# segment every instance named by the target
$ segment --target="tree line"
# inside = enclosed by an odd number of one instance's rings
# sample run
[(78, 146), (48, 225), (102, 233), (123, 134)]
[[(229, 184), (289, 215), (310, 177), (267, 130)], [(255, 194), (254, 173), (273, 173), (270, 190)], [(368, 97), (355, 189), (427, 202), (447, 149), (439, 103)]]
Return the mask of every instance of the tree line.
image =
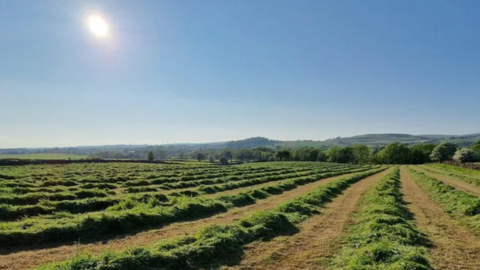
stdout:
[[(336, 146), (326, 149), (310, 147), (305, 147), (293, 149), (284, 148), (278, 149), (263, 147), (236, 149), (205, 149), (183, 154), (174, 158), (185, 159), (196, 159), (200, 161), (220, 162), (224, 164), (235, 161), (314, 161), (359, 164), (421, 164), (431, 162), (441, 162), (450, 160), (454, 160), (460, 162), (478, 162), (480, 154), (480, 141), (470, 147), (459, 148), (453, 143), (444, 142), (437, 145), (431, 144), (425, 144), (409, 145), (401, 143), (394, 143), (381, 147), (376, 147), (370, 148), (364, 145), (358, 145), (342, 147)], [(154, 160), (155, 153), (151, 150), (148, 154), (148, 159)]]

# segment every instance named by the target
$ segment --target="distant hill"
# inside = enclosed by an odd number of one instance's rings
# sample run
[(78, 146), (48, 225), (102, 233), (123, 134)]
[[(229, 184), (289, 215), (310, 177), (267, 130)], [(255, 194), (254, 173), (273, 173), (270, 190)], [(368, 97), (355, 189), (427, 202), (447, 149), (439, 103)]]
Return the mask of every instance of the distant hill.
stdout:
[(470, 145), (480, 140), (480, 133), (465, 135), (415, 135), (405, 134), (392, 133), (388, 134), (368, 134), (349, 137), (339, 137), (322, 141), (286, 141), (279, 143), (282, 145), (288, 147), (314, 146), (327, 148), (334, 146), (347, 146), (359, 144), (363, 144), (369, 146), (380, 146), (389, 144), (395, 142), (399, 142), (408, 144), (431, 143), (435, 144), (444, 141), (452, 142), (461, 145)]
[(409, 145), (423, 143), (432, 143), (436, 144), (443, 141), (455, 143), (460, 146), (468, 146), (480, 140), (480, 133), (464, 135), (416, 135), (393, 133), (387, 134), (367, 134), (350, 137), (339, 137), (321, 141), (307, 140), (286, 141), (274, 140), (262, 137), (255, 137), (242, 140), (221, 142), (203, 143), (186, 143), (159, 145), (115, 145), (93, 146), (68, 147), (58, 148), (32, 148), (0, 149), (0, 155), (38, 154), (45, 153), (71, 154), (85, 156), (97, 156), (113, 158), (143, 158), (148, 151), (153, 151), (164, 157), (177, 156), (179, 152), (187, 153), (202, 150), (215, 150), (227, 148), (234, 149), (264, 147), (276, 149), (286, 148), (313, 147), (320, 147), (325, 149), (335, 146), (349, 146), (359, 144), (363, 144), (369, 146), (383, 146), (395, 142), (405, 143)]

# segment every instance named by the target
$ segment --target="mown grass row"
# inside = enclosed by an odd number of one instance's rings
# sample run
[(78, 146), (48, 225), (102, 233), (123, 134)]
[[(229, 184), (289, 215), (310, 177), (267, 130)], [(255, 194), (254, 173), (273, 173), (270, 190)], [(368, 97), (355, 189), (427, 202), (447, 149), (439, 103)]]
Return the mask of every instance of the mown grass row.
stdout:
[[(194, 181), (186, 181), (160, 184), (159, 186), (155, 187), (155, 189), (171, 190), (188, 188), (221, 184), (240, 181), (247, 181), (252, 179), (269, 178), (274, 178), (289, 177), (297, 175), (307, 175), (312, 174), (316, 172), (316, 170), (310, 169), (303, 169), (301, 170), (285, 170), (277, 172), (251, 174), (243, 176), (230, 176), (222, 178), (216, 178)], [(131, 191), (126, 191), (131, 193), (135, 191), (135, 188), (142, 190), (142, 188), (150, 188), (151, 185), (155, 185), (154, 181), (149, 182), (148, 180), (144, 183), (138, 182), (134, 185), (128, 186)], [(323, 171), (329, 171), (327, 168)]]
[[(23, 218), (41, 215), (53, 214), (57, 212), (66, 212), (76, 214), (100, 211), (123, 201), (144, 201), (143, 197), (148, 195), (161, 196), (163, 195), (155, 191), (147, 193), (143, 193), (138, 195), (126, 195), (90, 198), (79, 200), (53, 201), (44, 200), (36, 205), (24, 205), (16, 206), (0, 204), (0, 221), (11, 221)], [(286, 181), (291, 180), (295, 180), (298, 182), (304, 181), (301, 175), (308, 175), (311, 173), (302, 174), (286, 175), (282, 177), (270, 177), (259, 179), (254, 179), (215, 186), (202, 186), (195, 190), (181, 191), (168, 194), (170, 196), (183, 196), (194, 197), (209, 194), (251, 186), (267, 183), (271, 181), (275, 181), (282, 179)], [(346, 170), (337, 172), (338, 174), (359, 172), (371, 169), (371, 167), (365, 167), (349, 171)], [(320, 173), (305, 179), (309, 180), (316, 179), (318, 177), (323, 177)], [(143, 191), (148, 192), (148, 190)]]
[(0, 204), (15, 205), (34, 205), (38, 203), (42, 200), (52, 201), (56, 201), (75, 200), (89, 198), (98, 197), (98, 198), (110, 196), (115, 194), (115, 192), (109, 190), (91, 189), (79, 189), (79, 190), (57, 193), (49, 193), (45, 192), (29, 193), (21, 195), (4, 194), (0, 195)]
[(367, 270), (403, 269), (421, 270), (432, 269), (425, 256), (429, 242), (427, 238), (412, 226), (410, 214), (403, 201), (400, 191), (400, 175), (397, 167), (393, 172), (385, 177), (372, 189), (362, 197), (358, 214), (354, 218), (354, 225), (343, 249), (333, 260), (333, 269)]
[(213, 225), (202, 230), (194, 236), (178, 238), (171, 240), (161, 241), (146, 247), (137, 247), (121, 252), (108, 252), (98, 257), (86, 255), (81, 255), (70, 261), (44, 267), (40, 269), (54, 269), (58, 270), (77, 269), (110, 269), (184, 269), (213, 268), (227, 260), (238, 258), (241, 254), (245, 245), (257, 240), (266, 240), (279, 235), (291, 233), (297, 230), (294, 224), (307, 219), (312, 215), (318, 212), (319, 207), (330, 201), (353, 183), (379, 172), (380, 169), (333, 181), (293, 200), (284, 203), (271, 210), (266, 210), (258, 212), (249, 217), (229, 225)]
[(409, 171), (411, 174), (414, 181), (427, 193), (431, 199), (441, 206), (442, 209), (456, 219), (462, 221), (460, 222), (470, 228), (472, 232), (479, 236), (480, 236), (480, 197), (475, 196), (458, 190), (436, 179), (411, 169)]
[(442, 171), (437, 171), (430, 169), (430, 166), (421, 166), (421, 168), (431, 173), (438, 174), (446, 175), (451, 177), (452, 180), (455, 180), (467, 183), (475, 186), (480, 187), (480, 180), (479, 178), (471, 177), (456, 173), (451, 172), (446, 169), (439, 169)]
[(457, 190), (453, 187), (423, 173), (410, 169), (410, 173), (412, 174), (413, 178), (430, 196), (433, 200), (441, 205), (448, 213), (463, 216), (472, 216), (480, 214), (480, 197)]
[(480, 171), (470, 169), (461, 167), (444, 164), (440, 164), (436, 163), (438, 164), (432, 164), (428, 166), (435, 168), (448, 171), (450, 172), (454, 172), (461, 175), (473, 177), (480, 178)]
[[(189, 181), (219, 177), (241, 175), (246, 174), (265, 173), (285, 170), (285, 168), (272, 168), (266, 167), (262, 168), (242, 169), (231, 169), (217, 166), (216, 168), (197, 170), (184, 174), (180, 172), (176, 172), (164, 175), (162, 170), (160, 174), (153, 174), (143, 175), (132, 172), (120, 171), (110, 176), (106, 176), (102, 173), (96, 173), (91, 171), (87, 171), (81, 176), (73, 176), (69, 172), (59, 175), (53, 175), (36, 177), (34, 176), (17, 179), (13, 176), (7, 177), (8, 181), (0, 181), (0, 187), (24, 187), (37, 188), (59, 186), (66, 186), (68, 187), (82, 185), (106, 185), (104, 184), (117, 185), (139, 181), (156, 181), (159, 183)], [(48, 178), (52, 176), (56, 176), (56, 179)], [(143, 179), (136, 179), (141, 177)], [(194, 173), (198, 175), (192, 175)]]
[[(138, 180), (134, 181), (130, 181), (122, 183), (122, 186), (127, 187), (145, 186), (154, 185), (159, 185), (159, 188), (166, 189), (166, 190), (173, 189), (180, 187), (188, 187), (197, 186), (203, 184), (208, 184), (208, 182), (217, 181), (232, 181), (245, 180), (254, 178), (270, 176), (275, 175), (279, 175), (291, 173), (298, 173), (306, 171), (310, 171), (314, 168), (301, 168), (297, 169), (293, 168), (289, 169), (285, 168), (279, 170), (279, 169), (264, 171), (257, 171), (249, 173), (244, 172), (235, 174), (219, 174), (211, 175), (208, 177), (192, 177), (176, 179), (174, 178), (159, 178)], [(330, 168), (328, 167), (320, 167), (323, 168)]]
[(287, 190), (293, 189), (300, 185), (343, 174), (343, 172), (334, 172), (312, 177), (304, 177), (283, 182), (273, 186), (268, 186), (242, 193), (222, 196), (212, 199), (197, 197), (177, 197), (170, 200), (170, 205), (166, 206), (164, 202), (151, 198), (147, 202), (131, 201), (123, 201), (105, 211), (79, 215), (58, 214), (57, 216), (51, 216), (25, 219), (17, 222), (0, 223), (0, 242), (8, 246), (13, 246), (60, 241), (68, 241), (102, 237), (108, 234), (112, 235), (137, 230), (151, 226), (157, 226), (214, 215), (226, 211), (233, 206), (242, 206), (255, 203), (256, 200), (265, 198), (273, 194), (279, 194)]
[[(155, 192), (133, 195), (127, 195), (91, 198), (82, 200), (71, 200), (54, 202), (46, 200), (41, 201), (38, 205), (24, 205), (16, 206), (0, 204), (0, 220), (5, 221), (11, 221), (32, 216), (52, 214), (58, 212), (65, 212), (77, 214), (103, 210), (109, 207), (124, 201), (130, 203), (133, 201), (144, 201), (143, 197), (147, 195), (164, 196)], [(256, 185), (284, 179), (285, 181), (294, 180), (298, 182), (303, 182), (302, 175), (309, 175), (312, 173), (302, 173), (298, 174), (291, 174), (283, 176), (266, 177), (258, 179), (254, 179), (224, 184), (216, 186), (202, 186), (196, 190), (183, 191), (170, 193), (169, 196), (186, 196), (193, 197), (200, 196), (204, 194), (213, 194), (218, 192)], [(370, 167), (366, 167), (350, 171), (345, 170), (337, 173), (340, 174), (350, 172), (366, 171)], [(321, 173), (306, 178), (308, 181), (323, 177)]]

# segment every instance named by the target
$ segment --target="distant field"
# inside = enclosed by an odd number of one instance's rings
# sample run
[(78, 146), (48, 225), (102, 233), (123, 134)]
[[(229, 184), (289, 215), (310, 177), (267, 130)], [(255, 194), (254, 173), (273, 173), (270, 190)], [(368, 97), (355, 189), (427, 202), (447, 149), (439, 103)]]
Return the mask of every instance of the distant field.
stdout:
[(87, 158), (87, 156), (76, 155), (70, 154), (50, 153), (40, 153), (38, 154), (30, 154), (4, 155), (0, 154), (0, 159), (8, 159), (6, 158), (13, 159), (69, 159), (67, 158), (74, 159), (80, 159)]

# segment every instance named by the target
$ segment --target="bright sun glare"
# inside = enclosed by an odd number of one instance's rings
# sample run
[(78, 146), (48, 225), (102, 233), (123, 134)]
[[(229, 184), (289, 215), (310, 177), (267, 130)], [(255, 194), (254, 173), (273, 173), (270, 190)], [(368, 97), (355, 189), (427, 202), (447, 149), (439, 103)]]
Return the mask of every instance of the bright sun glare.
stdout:
[(105, 37), (108, 35), (109, 31), (109, 27), (108, 25), (102, 17), (98, 15), (90, 15), (88, 19), (88, 24), (90, 29), (93, 34), (99, 37)]

